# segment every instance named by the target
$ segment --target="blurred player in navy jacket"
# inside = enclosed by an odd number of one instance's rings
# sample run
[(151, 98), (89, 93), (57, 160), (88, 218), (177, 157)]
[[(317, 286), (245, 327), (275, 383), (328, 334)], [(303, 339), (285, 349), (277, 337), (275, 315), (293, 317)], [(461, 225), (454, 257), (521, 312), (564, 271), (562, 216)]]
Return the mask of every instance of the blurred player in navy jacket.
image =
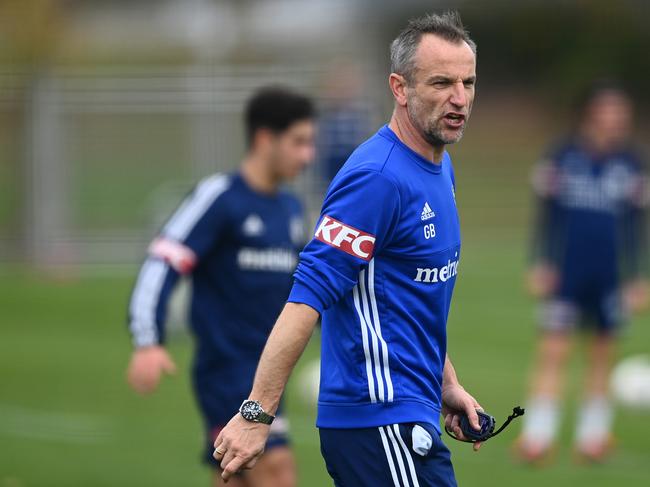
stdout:
[(534, 239), (533, 263), (528, 282), (531, 293), (542, 300), (540, 337), (529, 405), (518, 450), (525, 461), (543, 460), (551, 450), (558, 428), (563, 369), (571, 348), (570, 331), (579, 326), (588, 327), (593, 336), (589, 344), (583, 400), (575, 433), (576, 452), (583, 458), (594, 461), (602, 460), (610, 450), (611, 442), (612, 407), (607, 397), (608, 379), (616, 336), (628, 313), (641, 310), (648, 304), (647, 253), (646, 215), (649, 197), (648, 178), (640, 158), (629, 141), (632, 122), (632, 101), (622, 89), (610, 83), (600, 83), (593, 86), (585, 100), (578, 133), (553, 149), (536, 168), (533, 175), (533, 187), (538, 200), (539, 216)]
[[(269, 333), (289, 294), (299, 252), (304, 243), (301, 205), (294, 196), (280, 189), (281, 184), (296, 177), (314, 158), (314, 112), (310, 99), (275, 86), (261, 90), (250, 100), (246, 109), (246, 125), (249, 147), (239, 170), (232, 174), (217, 174), (204, 179), (183, 202), (150, 245), (131, 297), (129, 312), (129, 325), (135, 346), (128, 372), (129, 382), (136, 391), (147, 394), (155, 389), (163, 373), (174, 371), (175, 367), (163, 345), (166, 308), (172, 289), (182, 275), (190, 276), (192, 282), (191, 325), (196, 345), (192, 376), (195, 395), (206, 426), (205, 460), (218, 467), (212, 456), (212, 443), (251, 388), (256, 366)], [(296, 483), (294, 460), (287, 444), (286, 424), (281, 415), (274, 422), (266, 447), (267, 451), (255, 470), (232, 479), (229, 485), (244, 487), (266, 486), (291, 487)], [(215, 475), (215, 485), (221, 485), (221, 475)]]

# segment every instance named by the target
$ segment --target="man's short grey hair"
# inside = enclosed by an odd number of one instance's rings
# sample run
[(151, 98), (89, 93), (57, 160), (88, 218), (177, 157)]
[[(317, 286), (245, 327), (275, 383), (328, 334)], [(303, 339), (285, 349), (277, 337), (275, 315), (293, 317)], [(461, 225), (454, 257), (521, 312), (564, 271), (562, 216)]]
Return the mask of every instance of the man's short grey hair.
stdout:
[(453, 43), (466, 42), (476, 54), (476, 45), (463, 25), (458, 11), (448, 11), (441, 14), (430, 14), (410, 20), (406, 28), (392, 42), (390, 47), (391, 63), (391, 72), (402, 75), (409, 83), (413, 81), (416, 68), (414, 59), (416, 51), (421, 39), (424, 34), (432, 34)]

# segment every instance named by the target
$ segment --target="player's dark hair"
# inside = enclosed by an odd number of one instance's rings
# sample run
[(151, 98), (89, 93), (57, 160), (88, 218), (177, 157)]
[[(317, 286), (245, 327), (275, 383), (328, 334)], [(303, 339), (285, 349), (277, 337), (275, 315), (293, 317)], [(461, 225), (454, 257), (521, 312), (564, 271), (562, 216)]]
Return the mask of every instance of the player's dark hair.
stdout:
[(284, 87), (278, 86), (268, 86), (258, 90), (248, 101), (245, 111), (245, 125), (248, 145), (250, 146), (257, 131), (263, 127), (276, 133), (280, 133), (286, 130), (296, 122), (316, 117), (313, 103), (309, 98)]
[(423, 34), (433, 34), (452, 43), (466, 42), (476, 54), (476, 45), (463, 25), (458, 11), (448, 11), (441, 14), (428, 14), (422, 17), (411, 19), (404, 30), (393, 40), (390, 46), (391, 72), (402, 75), (409, 83), (413, 80), (413, 76), (416, 68), (414, 60), (414, 56)]

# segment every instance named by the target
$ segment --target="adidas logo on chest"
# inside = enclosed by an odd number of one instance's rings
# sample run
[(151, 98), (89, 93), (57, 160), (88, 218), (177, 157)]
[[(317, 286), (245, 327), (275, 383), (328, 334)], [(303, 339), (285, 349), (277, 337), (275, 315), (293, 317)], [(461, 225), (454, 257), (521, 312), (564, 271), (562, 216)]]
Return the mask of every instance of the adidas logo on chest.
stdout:
[(421, 221), (425, 221), (435, 217), (435, 213), (431, 208), (428, 202), (425, 202), (425, 204), (422, 210), (421, 215)]
[(243, 223), (241, 228), (244, 235), (250, 237), (255, 237), (259, 236), (263, 234), (265, 230), (265, 226), (263, 221), (259, 215), (255, 214), (250, 214)]

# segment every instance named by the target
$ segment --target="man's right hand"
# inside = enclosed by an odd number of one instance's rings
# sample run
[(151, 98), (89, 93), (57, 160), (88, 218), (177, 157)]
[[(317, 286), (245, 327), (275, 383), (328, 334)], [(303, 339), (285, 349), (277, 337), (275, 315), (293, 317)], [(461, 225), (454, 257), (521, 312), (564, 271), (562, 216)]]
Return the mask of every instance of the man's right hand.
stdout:
[(648, 309), (650, 302), (650, 283), (643, 279), (637, 279), (626, 284), (623, 289), (623, 298), (627, 311), (633, 314), (640, 313)]
[(153, 392), (157, 386), (163, 373), (172, 374), (176, 373), (176, 366), (166, 350), (162, 346), (157, 345), (138, 348), (133, 352), (127, 373), (127, 378), (128, 382), (135, 391), (141, 394), (145, 394)]
[(529, 270), (527, 278), (527, 286), (528, 290), (533, 297), (540, 299), (547, 298), (556, 290), (559, 279), (559, 275), (555, 267), (547, 264), (540, 263), (535, 265)]

